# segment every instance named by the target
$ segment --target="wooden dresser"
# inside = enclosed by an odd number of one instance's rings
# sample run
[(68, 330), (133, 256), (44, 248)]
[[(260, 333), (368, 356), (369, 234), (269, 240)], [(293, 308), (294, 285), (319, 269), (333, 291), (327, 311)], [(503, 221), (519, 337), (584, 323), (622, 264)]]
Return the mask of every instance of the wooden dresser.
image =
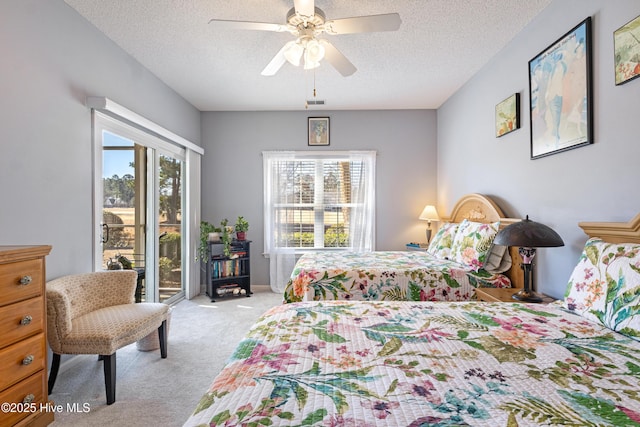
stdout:
[(48, 403), (47, 382), (46, 308), (45, 303), (45, 256), (49, 254), (51, 246), (0, 246), (0, 403), (2, 407), (0, 414), (0, 426), (46, 426), (54, 420), (54, 412), (45, 410)]

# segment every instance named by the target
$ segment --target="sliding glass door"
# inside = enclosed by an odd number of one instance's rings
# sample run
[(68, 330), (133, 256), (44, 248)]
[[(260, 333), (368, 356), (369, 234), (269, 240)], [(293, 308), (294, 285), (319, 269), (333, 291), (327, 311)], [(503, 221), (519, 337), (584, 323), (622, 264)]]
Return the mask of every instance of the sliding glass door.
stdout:
[(104, 130), (102, 134), (102, 197), (100, 250), (101, 255), (98, 267), (103, 270), (111, 269), (134, 268), (138, 273), (138, 284), (135, 297), (138, 302), (146, 300), (145, 282), (147, 262), (146, 237), (146, 148), (123, 136)]
[(138, 273), (138, 282), (136, 292), (136, 301), (157, 301), (170, 303), (185, 296), (185, 277), (183, 273), (184, 234), (182, 217), (184, 202), (184, 152), (178, 148), (169, 146), (150, 135), (105, 116), (97, 115), (94, 125), (96, 143), (96, 177), (102, 184), (96, 186), (96, 222), (100, 224), (97, 228), (95, 270), (116, 269), (135, 269)]

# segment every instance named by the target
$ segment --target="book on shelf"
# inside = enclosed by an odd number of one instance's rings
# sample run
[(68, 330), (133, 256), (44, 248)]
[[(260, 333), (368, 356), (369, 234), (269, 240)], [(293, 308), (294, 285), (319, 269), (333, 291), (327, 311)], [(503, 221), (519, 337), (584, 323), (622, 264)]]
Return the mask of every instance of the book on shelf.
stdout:
[(240, 287), (240, 285), (236, 283), (225, 283), (227, 284), (222, 284), (218, 285), (218, 288), (229, 288)]
[(423, 243), (411, 242), (406, 244), (407, 247), (420, 248), (428, 248), (429, 246), (429, 244), (427, 243)]
[(212, 262), (212, 270), (211, 274), (214, 279), (227, 277), (238, 276), (242, 275), (244, 272), (243, 264), (243, 260), (235, 259), (226, 259), (224, 260), (216, 260)]

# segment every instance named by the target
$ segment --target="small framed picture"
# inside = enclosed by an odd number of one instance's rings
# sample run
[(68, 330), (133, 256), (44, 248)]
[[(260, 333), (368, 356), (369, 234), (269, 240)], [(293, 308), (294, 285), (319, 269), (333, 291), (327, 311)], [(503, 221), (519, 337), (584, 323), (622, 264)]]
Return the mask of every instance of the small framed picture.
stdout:
[(326, 146), (330, 145), (329, 122), (329, 117), (308, 117), (308, 146)]
[(520, 128), (520, 93), (515, 93), (496, 105), (495, 110), (495, 115), (496, 137), (500, 137), (513, 131)]
[(640, 15), (614, 32), (614, 49), (615, 71), (615, 84), (618, 85), (625, 83), (640, 76)]

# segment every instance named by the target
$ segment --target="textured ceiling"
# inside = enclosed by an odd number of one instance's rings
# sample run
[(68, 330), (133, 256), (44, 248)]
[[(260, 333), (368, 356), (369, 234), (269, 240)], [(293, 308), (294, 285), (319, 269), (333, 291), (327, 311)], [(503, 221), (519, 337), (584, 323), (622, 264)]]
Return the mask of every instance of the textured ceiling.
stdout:
[(436, 109), (497, 53), (552, 0), (316, 0), (315, 4), (331, 19), (396, 12), (400, 14), (402, 24), (397, 32), (388, 32), (326, 36), (358, 69), (355, 74), (345, 78), (325, 62), (315, 71), (305, 71), (286, 63), (275, 76), (265, 77), (259, 73), (286, 42), (293, 39), (292, 34), (242, 30), (223, 30), (208, 22), (211, 18), (279, 23), (284, 24), (287, 12), (294, 5), (292, 0), (64, 0), (69, 5), (164, 82), (201, 111), (276, 110), (304, 110), (306, 99), (313, 99), (314, 79), (318, 99), (326, 100), (326, 106), (309, 107), (314, 110), (379, 109)]

